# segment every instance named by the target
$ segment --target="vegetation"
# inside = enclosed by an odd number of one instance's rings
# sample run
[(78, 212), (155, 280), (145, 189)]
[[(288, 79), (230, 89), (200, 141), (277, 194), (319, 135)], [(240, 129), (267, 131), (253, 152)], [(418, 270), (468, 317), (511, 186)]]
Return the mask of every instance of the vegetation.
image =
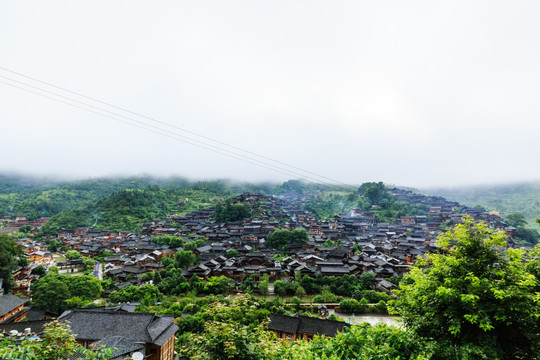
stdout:
[(178, 236), (167, 235), (163, 235), (161, 236), (157, 236), (152, 239), (153, 242), (160, 245), (168, 245), (173, 248), (183, 247), (184, 243), (183, 238)]
[(528, 228), (526, 227), (527, 221), (524, 215), (520, 212), (516, 212), (508, 215), (503, 219), (507, 224), (516, 228), (515, 235), (515, 239), (519, 241), (534, 245), (540, 241), (540, 234), (537, 230)]
[(536, 228), (535, 220), (540, 212), (540, 183), (523, 183), (521, 184), (498, 185), (488, 186), (466, 187), (450, 189), (439, 189), (428, 191), (430, 193), (448, 198), (469, 206), (473, 206), (479, 204), (490, 210), (495, 210), (500, 212), (501, 216), (506, 217), (511, 214), (519, 212), (525, 216), (528, 228)]
[(0, 333), (0, 359), (5, 360), (50, 360), (67, 359), (73, 356), (90, 360), (102, 360), (109, 359), (113, 352), (113, 349), (100, 348), (95, 350), (85, 348), (76, 342), (75, 335), (71, 334), (69, 324), (60, 322), (56, 320), (44, 325), (44, 332), (40, 340), (32, 339), (25, 339), (20, 342), (14, 337), (5, 335)]
[(57, 182), (49, 180), (4, 176), (0, 176), (0, 216), (9, 216), (13, 218), (17, 215), (24, 215), (31, 219), (42, 217), (52, 217), (51, 221), (44, 227), (39, 235), (56, 234), (60, 228), (91, 227), (102, 229), (135, 231), (139, 229), (141, 223), (156, 218), (162, 218), (171, 213), (183, 214), (212, 205), (214, 199), (238, 194), (246, 190), (267, 193), (271, 192), (274, 186), (267, 184), (254, 185), (250, 184), (231, 184), (224, 181), (213, 181), (192, 183), (180, 178), (165, 179), (143, 178), (96, 179), (70, 182)]
[(283, 229), (276, 230), (269, 235), (266, 241), (266, 245), (271, 248), (280, 250), (284, 252), (288, 245), (295, 244), (302, 244), (308, 241), (307, 230), (299, 228), (291, 231)]
[(0, 279), (3, 279), (3, 288), (6, 293), (10, 291), (15, 284), (12, 273), (18, 266), (26, 265), (27, 261), (23, 255), (23, 251), (10, 236), (6, 235), (0, 234)]
[(304, 207), (304, 209), (312, 213), (315, 218), (322, 220), (332, 220), (337, 214), (348, 212), (357, 205), (356, 196), (344, 192), (340, 193), (318, 194), (307, 198)]
[(538, 297), (540, 282), (537, 257), (540, 252), (540, 246), (530, 253), (522, 249), (503, 250), (505, 244), (505, 233), (492, 231), (483, 223), (475, 223), (469, 218), (464, 218), (464, 223), (441, 235), (438, 244), (445, 254), (427, 254), (425, 259), (420, 259), (405, 277), (397, 293), (398, 299), (392, 303), (393, 309), (402, 316), (406, 328), (416, 336), (432, 344), (434, 351), (434, 358), (449, 359), (471, 358), (510, 359), (534, 359), (540, 348), (540, 304)]
[(239, 203), (233, 204), (231, 198), (227, 198), (224, 202), (225, 203), (219, 202), (216, 204), (214, 216), (215, 220), (219, 222), (225, 222), (240, 221), (250, 217), (252, 214), (251, 205), (248, 203)]
[(359, 193), (360, 199), (358, 203), (359, 207), (365, 210), (374, 211), (376, 218), (382, 222), (393, 222), (397, 219), (403, 216), (426, 215), (429, 208), (426, 204), (411, 204), (404, 202), (396, 201), (394, 197), (382, 182), (373, 183), (364, 183), (359, 188)]
[(51, 273), (42, 277), (32, 285), (32, 305), (38, 309), (47, 310), (56, 314), (60, 314), (69, 307), (74, 307), (99, 298), (103, 290), (102, 282), (92, 275), (71, 276)]

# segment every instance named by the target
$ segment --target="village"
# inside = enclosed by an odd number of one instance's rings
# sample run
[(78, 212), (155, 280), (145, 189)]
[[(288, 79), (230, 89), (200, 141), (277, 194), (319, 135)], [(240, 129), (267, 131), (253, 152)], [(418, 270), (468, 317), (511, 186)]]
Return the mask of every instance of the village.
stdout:
[[(314, 277), (321, 276), (359, 276), (364, 273), (373, 273), (375, 278), (374, 289), (389, 294), (397, 286), (389, 279), (404, 275), (415, 260), (428, 252), (436, 252), (435, 242), (438, 234), (445, 229), (445, 225), (459, 223), (464, 215), (486, 222), (492, 228), (504, 230), (510, 238), (509, 247), (514, 229), (503, 222), (498, 213), (461, 205), (443, 198), (416, 194), (410, 191), (394, 188), (390, 193), (399, 201), (414, 204), (423, 204), (429, 207), (427, 215), (405, 216), (392, 223), (379, 222), (372, 211), (353, 209), (349, 213), (340, 214), (330, 221), (319, 221), (301, 207), (295, 196), (281, 197), (247, 193), (232, 198), (232, 203), (249, 203), (253, 211), (252, 216), (244, 220), (222, 223), (214, 221), (214, 208), (193, 211), (183, 216), (174, 215), (143, 224), (139, 233), (117, 232), (87, 228), (62, 228), (54, 239), (66, 249), (75, 250), (83, 256), (92, 259), (101, 255), (103, 262), (95, 261), (92, 273), (100, 279), (112, 279), (113, 288), (105, 291), (103, 296), (126, 287), (146, 284), (143, 274), (164, 269), (163, 259), (189, 248), (197, 259), (196, 263), (184, 269), (182, 275), (189, 279), (195, 276), (202, 280), (215, 276), (224, 276), (234, 280), (238, 290), (247, 277), (259, 282), (264, 276), (270, 280), (270, 293), (275, 281), (293, 279), (297, 275)], [(49, 321), (56, 316), (43, 311), (37, 311), (25, 306), (31, 295), (32, 282), (40, 277), (33, 272), (39, 265), (47, 269), (54, 265), (60, 274), (76, 275), (87, 270), (87, 263), (81, 259), (57, 261), (60, 252), (52, 253), (44, 241), (23, 238), (16, 240), (24, 249), (29, 261), (28, 265), (17, 269), (13, 274), (16, 284), (11, 293), (0, 296), (0, 331), (17, 327), (27, 329), (22, 321)], [(100, 310), (73, 310), (61, 316), (80, 327), (78, 334), (91, 332), (79, 322), (91, 324), (107, 318), (116, 323), (126, 313), (133, 314), (134, 307), (126, 304), (115, 308), (113, 312)], [(152, 346), (145, 351), (154, 351), (155, 359), (173, 359), (162, 354), (172, 354), (176, 326), (171, 316), (158, 321), (160, 341), (144, 340)], [(267, 236), (279, 229), (304, 229), (308, 235), (308, 241), (300, 244), (288, 244), (285, 254), (266, 246)], [(153, 240), (166, 235), (183, 238), (183, 247), (176, 247), (157, 243)], [(273, 315), (270, 327), (280, 336), (286, 336), (278, 324), (289, 321), (282, 315)], [(11, 222), (11, 226), (32, 225), (34, 233), (46, 218), (30, 224), (23, 216)], [(330, 337), (344, 325), (336, 323)], [(154, 326), (151, 319), (146, 319), (147, 326)], [(116, 333), (122, 335), (125, 331), (116, 329)], [(320, 327), (329, 327), (328, 323), (321, 323)], [(289, 334), (293, 339), (299, 334)]]
[[(240, 222), (218, 223), (212, 220), (213, 208), (192, 212), (184, 216), (171, 216), (165, 220), (160, 219), (144, 224), (140, 233), (115, 232), (84, 228), (62, 229), (55, 238), (69, 249), (77, 250), (81, 255), (92, 258), (103, 252), (114, 254), (105, 257), (100, 276), (111, 278), (121, 287), (140, 283), (142, 274), (163, 269), (162, 259), (183, 249), (154, 243), (153, 237), (168, 235), (183, 237), (184, 244), (203, 239), (205, 243), (191, 250), (201, 262), (185, 270), (185, 277), (196, 275), (203, 279), (212, 276), (224, 275), (240, 282), (252, 274), (257, 278), (267, 273), (271, 280), (293, 278), (296, 271), (309, 276), (326, 275), (358, 275), (364, 272), (374, 272), (380, 290), (389, 291), (391, 286), (385, 279), (404, 274), (415, 259), (427, 252), (436, 250), (435, 241), (445, 222), (459, 223), (463, 215), (468, 215), (479, 221), (484, 221), (492, 228), (505, 230), (511, 238), (515, 229), (506, 225), (497, 213), (469, 207), (437, 197), (416, 194), (406, 190), (392, 189), (392, 194), (401, 202), (429, 204), (428, 215), (402, 217), (394, 224), (378, 222), (373, 212), (354, 209), (348, 213), (337, 215), (333, 221), (318, 221), (291, 199), (255, 194), (243, 194), (233, 198), (233, 202), (249, 202), (255, 210), (255, 216)], [(57, 266), (60, 273), (73, 273), (84, 271), (86, 265), (78, 259), (57, 263), (44, 242), (33, 241), (30, 237), (17, 240), (24, 248), (30, 262), (28, 266), (18, 269), (14, 274), (17, 285), (12, 292), (29, 296), (33, 269), (38, 266)], [(265, 239), (276, 229), (294, 230), (298, 228), (305, 229), (309, 237), (308, 243), (288, 245), (286, 257), (278, 261), (279, 252), (265, 247)], [(25, 225), (29, 222), (24, 218), (19, 224)]]

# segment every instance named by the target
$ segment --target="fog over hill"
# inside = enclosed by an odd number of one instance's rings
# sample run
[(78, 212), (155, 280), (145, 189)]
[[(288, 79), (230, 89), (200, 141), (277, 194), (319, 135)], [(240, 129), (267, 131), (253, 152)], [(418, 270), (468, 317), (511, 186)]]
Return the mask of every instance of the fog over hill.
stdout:
[(540, 217), (540, 182), (523, 182), (521, 183), (490, 185), (480, 185), (463, 187), (441, 188), (434, 188), (422, 189), (421, 191), (427, 194), (431, 194), (445, 197), (470, 206), (480, 205), (489, 210), (495, 210), (500, 212), (503, 217), (516, 212), (523, 213), (527, 219), (529, 226), (536, 228), (535, 218)]

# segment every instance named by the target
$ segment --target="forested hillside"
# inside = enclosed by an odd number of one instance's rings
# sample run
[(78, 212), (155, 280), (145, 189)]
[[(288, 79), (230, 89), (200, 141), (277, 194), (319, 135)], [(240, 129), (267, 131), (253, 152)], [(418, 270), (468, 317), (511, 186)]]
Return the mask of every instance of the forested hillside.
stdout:
[(454, 200), (466, 205), (472, 206), (479, 205), (489, 210), (495, 210), (500, 212), (503, 218), (511, 214), (518, 212), (524, 215), (528, 223), (528, 227), (538, 228), (535, 219), (540, 216), (540, 183), (528, 183), (504, 185), (492, 186), (485, 186), (422, 190), (423, 192), (444, 197), (450, 200)]

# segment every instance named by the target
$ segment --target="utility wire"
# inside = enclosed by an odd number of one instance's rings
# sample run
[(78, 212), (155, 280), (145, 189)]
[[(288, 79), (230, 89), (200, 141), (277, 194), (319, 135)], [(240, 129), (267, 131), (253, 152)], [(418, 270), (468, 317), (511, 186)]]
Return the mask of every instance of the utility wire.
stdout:
[[(308, 176), (275, 165), (210, 144), (201, 142), (208, 147), (204, 147), (199, 145), (200, 140), (195, 139), (140, 121), (75, 99), (38, 87), (5, 76), (0, 75), (3, 78), (53, 95), (104, 112), (157, 129), (164, 132), (169, 132), (179, 137), (195, 142), (195, 143), (172, 137), (178, 140), (213, 151), (210, 147), (220, 151), (215, 151), (223, 155), (226, 152), (235, 156), (227, 155), (236, 159), (248, 162), (283, 174), (299, 176), (303, 178), (333, 186), (336, 185), (324, 181), (318, 180)], [(302, 171), (347, 187), (356, 188), (353, 186), (324, 176), (256, 153), (226, 143), (182, 128), (175, 125), (154, 119), (137, 113), (64, 88), (8, 69), (0, 66), (1, 69), (12, 73), (47, 85), (117, 109), (156, 122), (194, 135), (229, 147), (288, 167)], [(2, 83), (54, 100), (58, 100), (45, 95), (28, 90), (8, 83), (2, 82)], [(81, 109), (105, 116), (117, 121), (121, 120), (87, 109), (76, 106)], [(73, 104), (60, 101), (58, 102), (74, 106)], [(120, 121), (129, 125), (136, 126), (135, 125), (124, 121)], [(159, 132), (153, 131), (164, 136), (165, 134)], [(146, 130), (151, 129), (135, 126)], [(254, 164), (252, 161), (258, 162), (260, 164)], [(263, 165), (271, 166), (271, 168)], [(245, 159), (240, 159), (237, 156)]]
[[(211, 151), (219, 153), (226, 156), (258, 166), (290, 176), (292, 174), (288, 172), (283, 172), (276, 169), (252, 162), (229, 154), (223, 153), (207, 147), (201, 145), (197, 143), (190, 142), (162, 132), (149, 128), (135, 124), (119, 119), (113, 117), (108, 115), (67, 102), (47, 95), (43, 94), (15, 85), (0, 80), (0, 83), (17, 88), (21, 90), (29, 92), (36, 95), (44, 97), (51, 100), (71, 106), (85, 111), (106, 117), (119, 122), (145, 130), (183, 142)], [(332, 186), (336, 186), (331, 184), (330, 184)]]
[(354, 186), (310, 171), (275, 159), (232, 145), (186, 129), (173, 124), (168, 123), (115, 105), (68, 89), (18, 72), (12, 70), (1, 66), (0, 69), (32, 80), (70, 93), (120, 110), (161, 124), (180, 130), (216, 143), (230, 147), (273, 162), (319, 177), (344, 186), (356, 188)]
[(161, 121), (156, 119), (106, 102), (100, 100), (56, 85), (9, 69), (0, 66), (0, 69), (47, 85), (91, 100), (117, 109), (158, 123), (180, 130), (205, 139), (223, 145), (236, 149), (267, 160), (284, 165), (321, 178), (346, 186), (352, 186), (350, 185), (336, 180), (310, 171), (263, 155), (242, 148), (214, 139), (166, 122)]
[[(96, 114), (110, 118), (114, 120), (165, 136), (196, 146), (212, 151), (255, 165), (290, 176), (292, 175), (300, 177), (316, 183), (317, 182), (339, 189), (337, 185), (315, 179), (299, 173), (259, 160), (218, 147), (214, 145), (205, 143), (198, 140), (181, 135), (162, 128), (109, 111), (62, 95), (16, 80), (0, 75), (1, 77), (9, 80), (68, 100), (92, 108), (144, 125), (145, 127), (133, 124), (105, 114), (101, 113), (64, 101), (15, 85), (4, 82), (0, 80), (0, 83), (6, 84), (31, 93), (53, 100)], [(207, 146), (199, 145), (201, 143)], [(173, 136), (166, 133), (174, 134)]]

